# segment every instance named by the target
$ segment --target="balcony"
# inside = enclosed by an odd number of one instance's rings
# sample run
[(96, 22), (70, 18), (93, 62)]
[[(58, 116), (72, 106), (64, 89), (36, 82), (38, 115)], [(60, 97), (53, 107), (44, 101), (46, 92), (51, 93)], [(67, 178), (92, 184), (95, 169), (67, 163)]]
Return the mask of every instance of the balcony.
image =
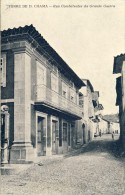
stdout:
[(62, 96), (56, 92), (48, 88), (44, 85), (39, 85), (41, 86), (37, 86), (36, 91), (36, 98), (35, 102), (38, 106), (39, 105), (45, 104), (55, 108), (59, 110), (59, 111), (66, 112), (70, 114), (75, 115), (78, 119), (82, 118), (82, 108), (80, 106), (66, 98)]

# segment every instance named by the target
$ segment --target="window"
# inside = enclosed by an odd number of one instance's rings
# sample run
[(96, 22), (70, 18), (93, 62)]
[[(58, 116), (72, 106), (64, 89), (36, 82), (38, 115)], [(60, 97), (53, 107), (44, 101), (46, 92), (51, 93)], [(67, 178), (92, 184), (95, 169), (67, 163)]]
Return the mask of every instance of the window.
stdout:
[(60, 124), (59, 122), (60, 126), (59, 131), (59, 147), (63, 146), (62, 145), (62, 124), (60, 120)]
[(0, 63), (0, 77), (1, 85), (2, 87), (6, 87), (6, 54), (2, 54), (2, 57)]
[(62, 96), (66, 98), (67, 98), (67, 85), (64, 83), (62, 83)]
[(65, 92), (64, 90), (62, 95), (65, 97), (66, 97), (66, 90)]
[(72, 97), (71, 95), (71, 101), (75, 100), (74, 99), (73, 95)]
[(78, 93), (80, 94), (77, 96), (79, 103), (80, 107), (83, 107), (84, 103), (84, 97), (82, 93)]
[(67, 123), (63, 123), (63, 141), (67, 141)]
[(46, 68), (41, 64), (37, 61), (37, 84), (40, 88), (42, 84), (43, 86), (43, 84), (46, 85)]
[(36, 89), (37, 99), (40, 100), (44, 99), (46, 96), (46, 86), (45, 88), (46, 82), (46, 68), (43, 66), (45, 65), (43, 65), (37, 61), (37, 88)]
[(58, 81), (57, 77), (53, 74), (51, 74), (51, 89), (56, 92), (58, 92)]
[(70, 101), (71, 101), (75, 103), (75, 93), (73, 89), (70, 89)]

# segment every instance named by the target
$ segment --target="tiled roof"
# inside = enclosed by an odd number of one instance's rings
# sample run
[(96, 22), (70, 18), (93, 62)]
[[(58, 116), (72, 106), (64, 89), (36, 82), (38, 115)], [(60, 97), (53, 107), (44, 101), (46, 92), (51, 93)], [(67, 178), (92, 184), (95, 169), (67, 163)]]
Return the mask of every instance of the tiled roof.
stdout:
[(14, 42), (12, 41), (26, 40), (31, 43), (31, 45), (35, 47), (37, 51), (44, 55), (47, 59), (48, 56), (50, 62), (54, 62), (58, 65), (59, 69), (69, 77), (71, 77), (76, 85), (76, 86), (80, 87), (85, 85), (84, 83), (76, 74), (67, 64), (58, 54), (49, 44), (35, 28), (32, 24), (29, 26), (27, 26), (27, 25), (23, 27), (16, 28), (5, 30), (4, 29), (1, 33), (1, 43)]

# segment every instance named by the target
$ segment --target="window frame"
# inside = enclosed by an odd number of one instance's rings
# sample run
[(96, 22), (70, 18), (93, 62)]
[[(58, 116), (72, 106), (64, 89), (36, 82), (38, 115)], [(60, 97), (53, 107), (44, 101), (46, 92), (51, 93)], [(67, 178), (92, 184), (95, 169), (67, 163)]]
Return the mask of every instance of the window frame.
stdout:
[(72, 88), (70, 88), (70, 101), (74, 103), (76, 103), (76, 93), (74, 89)]
[[(51, 73), (51, 90), (52, 90), (58, 93), (58, 77), (55, 74)], [(53, 86), (53, 82), (52, 82), (52, 79), (55, 79), (53, 81), (55, 80), (55, 82)], [(55, 87), (54, 87), (55, 86)]]
[(2, 87), (6, 87), (6, 53), (2, 53), (1, 55), (1, 59), (2, 61), (0, 63), (0, 76), (1, 82), (0, 80), (1, 86)]
[(62, 81), (62, 95), (64, 98), (68, 98), (68, 88), (67, 84)]
[(39, 88), (41, 86), (38, 86), (39, 84), (38, 83), (40, 83), (39, 76), (38, 78), (39, 72), (39, 70), (42, 70), (43, 72), (43, 83), (42, 81), (40, 85), (45, 85), (46, 85), (46, 68), (42, 63), (37, 60), (36, 62), (37, 66), (37, 85)]

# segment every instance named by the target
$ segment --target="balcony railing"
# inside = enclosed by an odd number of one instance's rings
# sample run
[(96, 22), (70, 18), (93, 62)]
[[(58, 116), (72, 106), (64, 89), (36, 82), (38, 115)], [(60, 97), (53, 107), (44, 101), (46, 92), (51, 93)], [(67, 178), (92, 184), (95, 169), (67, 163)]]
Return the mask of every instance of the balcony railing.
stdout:
[(74, 114), (80, 117), (82, 117), (82, 108), (80, 106), (66, 98), (62, 96), (56, 92), (48, 88), (44, 85), (41, 85), (36, 87), (36, 102), (43, 102), (48, 104), (54, 106), (54, 107), (64, 111), (68, 112), (72, 114)]

